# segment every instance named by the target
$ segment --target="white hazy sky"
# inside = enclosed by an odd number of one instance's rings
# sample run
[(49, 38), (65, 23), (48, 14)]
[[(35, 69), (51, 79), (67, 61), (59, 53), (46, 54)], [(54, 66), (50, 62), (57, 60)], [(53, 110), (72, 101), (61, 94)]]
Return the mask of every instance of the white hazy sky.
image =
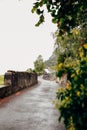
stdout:
[(46, 23), (37, 28), (34, 26), (38, 19), (38, 17), (36, 14), (32, 14), (31, 12), (32, 6), (35, 1), (36, 0), (20, 0), (22, 1), (16, 0), (0, 0), (0, 74), (3, 74), (8, 70), (24, 71), (28, 68), (32, 68), (33, 67), (33, 63), (36, 59), (39, 54), (41, 54), (42, 55), (44, 60), (48, 59), (51, 55), (53, 50), (54, 42), (54, 41), (51, 35), (51, 32), (55, 32), (56, 28), (56, 25), (54, 25), (51, 23), (49, 15), (47, 15), (46, 19)]

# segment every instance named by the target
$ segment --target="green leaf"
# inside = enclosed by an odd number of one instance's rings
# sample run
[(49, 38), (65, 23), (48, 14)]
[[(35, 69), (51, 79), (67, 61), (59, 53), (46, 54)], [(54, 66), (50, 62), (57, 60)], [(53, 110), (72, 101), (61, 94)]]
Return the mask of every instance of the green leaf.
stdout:
[(36, 12), (39, 16), (42, 12), (43, 13), (44, 12), (39, 9), (37, 9)]
[(43, 23), (44, 22), (44, 18), (43, 13), (40, 17), (40, 23)]
[(37, 9), (39, 6), (39, 2), (35, 2), (37, 3), (34, 3), (34, 5)]
[(34, 25), (37, 27), (41, 24), (39, 21)]
[(49, 13), (50, 12), (51, 12), (50, 8), (50, 4), (48, 2), (46, 6)]
[(44, 18), (43, 14), (42, 14), (39, 19), (39, 21), (34, 25), (37, 27), (43, 23), (44, 22)]
[(52, 21), (52, 23), (56, 24), (57, 23), (57, 19), (53, 18)]
[(37, 8), (34, 6), (31, 11), (32, 13), (36, 12)]
[(47, 2), (47, 0), (43, 0), (43, 4), (46, 4)]

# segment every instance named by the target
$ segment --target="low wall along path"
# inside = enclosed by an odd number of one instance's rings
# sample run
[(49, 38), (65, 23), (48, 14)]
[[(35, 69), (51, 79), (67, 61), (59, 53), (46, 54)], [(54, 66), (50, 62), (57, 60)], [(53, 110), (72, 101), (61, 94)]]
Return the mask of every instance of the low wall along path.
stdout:
[(4, 87), (3, 85), (0, 89), (0, 98), (3, 98), (12, 94), (19, 91), (20, 90), (24, 89), (25, 88), (29, 87), (38, 83), (37, 74), (35, 72), (31, 73), (27, 72), (21, 72), (11, 71), (7, 71), (4, 76)]

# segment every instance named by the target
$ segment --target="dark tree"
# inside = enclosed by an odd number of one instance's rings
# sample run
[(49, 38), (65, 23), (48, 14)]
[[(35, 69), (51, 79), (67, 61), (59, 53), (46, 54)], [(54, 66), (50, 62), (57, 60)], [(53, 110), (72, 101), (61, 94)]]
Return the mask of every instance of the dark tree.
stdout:
[(59, 32), (60, 35), (67, 33), (65, 32), (69, 33), (71, 29), (80, 25), (86, 22), (87, 20), (87, 0), (36, 0), (36, 1), (33, 6), (32, 11), (32, 13), (36, 12), (39, 16), (39, 20), (37, 24), (35, 25), (38, 26), (45, 21), (44, 14), (44, 4), (47, 9), (48, 13), (50, 13), (52, 17), (52, 22), (57, 24), (57, 25)]

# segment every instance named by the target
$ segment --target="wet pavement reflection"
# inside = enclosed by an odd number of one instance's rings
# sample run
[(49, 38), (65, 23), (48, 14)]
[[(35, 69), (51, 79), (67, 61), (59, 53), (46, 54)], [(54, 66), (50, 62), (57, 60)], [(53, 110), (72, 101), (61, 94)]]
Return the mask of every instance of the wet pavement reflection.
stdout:
[(59, 123), (58, 120), (59, 113), (58, 112), (54, 107), (53, 103), (52, 105), (52, 100), (54, 100), (56, 96), (56, 92), (58, 85), (54, 82), (56, 81), (47, 81), (40, 78), (39, 77), (39, 82), (37, 85), (33, 86), (30, 88), (24, 90), (13, 95), (3, 99), (4, 100), (0, 100), (0, 130), (65, 130), (63, 123)]

